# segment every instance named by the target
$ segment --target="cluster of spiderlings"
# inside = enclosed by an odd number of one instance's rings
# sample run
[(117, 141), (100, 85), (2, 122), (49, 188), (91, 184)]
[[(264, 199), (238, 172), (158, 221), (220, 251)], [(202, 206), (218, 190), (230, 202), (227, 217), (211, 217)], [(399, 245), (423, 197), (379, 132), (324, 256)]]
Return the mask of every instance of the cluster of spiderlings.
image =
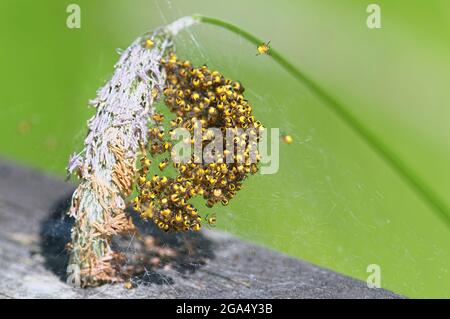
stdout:
[[(201, 218), (198, 212), (188, 201), (194, 196), (203, 196), (209, 208), (220, 202), (225, 206), (242, 187), (242, 181), (249, 175), (257, 172), (260, 158), (257, 152), (257, 144), (259, 140), (259, 131), (262, 127), (261, 123), (253, 118), (251, 106), (243, 95), (244, 89), (240, 83), (231, 81), (216, 71), (211, 71), (205, 66), (194, 68), (189, 61), (179, 61), (173, 53), (168, 59), (162, 62), (167, 75), (166, 89), (164, 89), (165, 103), (171, 112), (176, 116), (169, 124), (170, 129), (167, 135), (162, 126), (153, 127), (149, 131), (149, 152), (152, 157), (166, 153), (170, 154), (157, 165), (162, 172), (171, 161), (170, 157), (172, 149), (171, 136), (175, 128), (184, 128), (194, 136), (194, 129), (201, 129), (202, 149), (211, 142), (212, 137), (209, 128), (219, 128), (225, 138), (227, 128), (234, 133), (232, 152), (224, 137), (224, 154), (211, 154), (211, 158), (204, 158), (199, 161), (194, 154), (188, 161), (181, 163), (171, 163), (179, 176), (175, 178), (155, 175), (151, 177), (147, 176), (151, 161), (146, 157), (141, 158), (141, 167), (139, 171), (138, 184), (139, 195), (135, 199), (135, 209), (140, 212), (142, 217), (152, 219), (162, 230), (199, 230), (201, 226)], [(155, 114), (152, 119), (159, 124), (164, 120), (163, 115)], [(192, 138), (185, 143), (195, 144), (195, 140)]]
[[(134, 200), (134, 209), (139, 212), (141, 217), (145, 219), (152, 219), (159, 228), (165, 231), (184, 231), (191, 230), (198, 231), (201, 227), (201, 218), (192, 204), (188, 203), (189, 198), (196, 195), (196, 189), (191, 181), (183, 180), (180, 176), (173, 178), (162, 175), (157, 175), (149, 176), (151, 161), (147, 156), (143, 156), (140, 160), (140, 166), (137, 183), (138, 196)], [(165, 152), (170, 149), (171, 143), (164, 139), (165, 134), (161, 128), (155, 127), (149, 130), (149, 154), (154, 157)], [(160, 171), (165, 171), (170, 159), (166, 158), (159, 162), (158, 166)]]

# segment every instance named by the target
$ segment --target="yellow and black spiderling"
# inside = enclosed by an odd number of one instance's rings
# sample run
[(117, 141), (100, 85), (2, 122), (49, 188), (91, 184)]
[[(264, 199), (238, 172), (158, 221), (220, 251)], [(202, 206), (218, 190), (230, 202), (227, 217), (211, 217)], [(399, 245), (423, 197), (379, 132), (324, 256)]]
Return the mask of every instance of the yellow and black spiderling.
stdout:
[(216, 225), (216, 216), (214, 213), (210, 215), (209, 214), (205, 216), (205, 219), (210, 227), (215, 227)]
[(266, 42), (268, 43), (261, 43), (257, 48), (257, 54), (255, 55), (267, 55), (269, 54), (270, 46), (269, 47), (270, 41)]
[[(175, 118), (168, 119), (168, 133), (161, 124), (166, 119), (160, 114), (153, 114), (152, 119), (157, 126), (150, 128), (148, 132), (148, 142), (137, 173), (137, 196), (133, 202), (134, 208), (142, 218), (153, 220), (158, 227), (165, 231), (197, 231), (201, 229), (202, 218), (196, 208), (188, 202), (192, 198), (201, 196), (205, 199), (207, 208), (219, 203), (226, 206), (241, 188), (243, 182), (249, 174), (255, 174), (258, 170), (259, 155), (257, 151), (257, 145), (262, 124), (254, 118), (251, 106), (244, 96), (244, 88), (240, 82), (229, 80), (217, 71), (210, 71), (206, 65), (196, 68), (188, 61), (178, 60), (173, 52), (167, 59), (161, 61), (167, 76), (164, 92), (164, 102)], [(200, 124), (202, 134), (201, 143), (203, 148), (211, 142), (212, 136), (210, 128), (218, 128), (225, 138), (227, 129), (236, 134), (232, 141), (233, 147), (231, 152), (224, 137), (223, 154), (210, 154), (199, 161), (195, 154), (186, 162), (178, 163), (171, 160), (172, 148), (171, 135), (175, 128), (186, 128), (194, 137), (194, 130), (199, 129)], [(160, 172), (153, 176), (149, 173), (152, 162), (148, 156), (162, 158), (154, 161)], [(175, 177), (164, 176), (165, 169), (171, 164), (177, 173)], [(216, 222), (216, 215), (208, 215), (206, 220), (212, 227)], [(184, 142), (194, 144), (195, 140), (191, 138)], [(240, 148), (244, 152), (237, 152)]]

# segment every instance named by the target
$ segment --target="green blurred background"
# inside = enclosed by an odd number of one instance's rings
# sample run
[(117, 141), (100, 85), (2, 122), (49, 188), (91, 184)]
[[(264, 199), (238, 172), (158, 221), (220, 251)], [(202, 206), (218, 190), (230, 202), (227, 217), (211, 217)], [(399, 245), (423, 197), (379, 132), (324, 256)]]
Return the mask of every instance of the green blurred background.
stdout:
[[(87, 107), (87, 102), (111, 74), (113, 65), (118, 58), (117, 48), (125, 48), (140, 34), (182, 16), (197, 13), (223, 18), (244, 28), (267, 40), (341, 102), (430, 184), (434, 190), (450, 205), (450, 114), (448, 88), (450, 81), (450, 1), (436, 1), (288, 0), (266, 1), (85, 0), (69, 1), (43, 0), (0, 0), (0, 156), (64, 177), (68, 154), (80, 150), (86, 133), (86, 121), (95, 111)], [(180, 56), (191, 59), (198, 64), (204, 63), (243, 83), (257, 115), (267, 127), (277, 127), (294, 138), (294, 144), (280, 146), (280, 171), (274, 175), (257, 176), (248, 180), (244, 189), (229, 206), (216, 209), (219, 227), (242, 237), (351, 276), (366, 280), (368, 264), (380, 264), (382, 287), (410, 297), (450, 297), (450, 230), (399, 177), (396, 173), (315, 96), (266, 56), (255, 57), (255, 47), (234, 35), (212, 26), (198, 26), (180, 36), (177, 41)], [(382, 11), (382, 29), (368, 29), (366, 7), (371, 2), (379, 3)], [(81, 29), (68, 29), (66, 8), (72, 2), (81, 6)]]

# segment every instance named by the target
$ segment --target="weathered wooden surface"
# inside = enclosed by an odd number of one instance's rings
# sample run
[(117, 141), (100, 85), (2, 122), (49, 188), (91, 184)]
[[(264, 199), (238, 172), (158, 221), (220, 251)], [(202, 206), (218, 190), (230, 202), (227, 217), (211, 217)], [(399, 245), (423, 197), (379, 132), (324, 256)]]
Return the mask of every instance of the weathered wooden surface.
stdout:
[[(369, 289), (365, 283), (255, 245), (237, 239), (230, 235), (215, 231), (203, 231), (199, 234), (174, 236), (160, 233), (148, 223), (144, 225), (149, 238), (153, 240), (150, 250), (145, 250), (145, 267), (142, 274), (133, 278), (134, 289), (126, 289), (123, 284), (107, 285), (98, 288), (84, 289), (73, 288), (65, 283), (64, 276), (67, 259), (65, 246), (70, 234), (71, 220), (64, 215), (73, 189), (73, 185), (0, 160), (0, 298), (211, 298), (397, 298), (396, 294), (380, 289)], [(118, 244), (124, 244), (131, 260), (141, 252), (138, 239), (125, 239)]]

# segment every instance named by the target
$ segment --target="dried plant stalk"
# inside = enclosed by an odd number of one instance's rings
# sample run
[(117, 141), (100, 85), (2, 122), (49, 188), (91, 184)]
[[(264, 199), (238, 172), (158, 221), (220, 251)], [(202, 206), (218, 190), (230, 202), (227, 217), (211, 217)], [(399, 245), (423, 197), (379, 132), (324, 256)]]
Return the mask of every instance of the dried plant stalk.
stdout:
[(120, 270), (122, 256), (110, 248), (113, 235), (125, 234), (135, 231), (132, 221), (125, 213), (125, 198), (131, 193), (136, 158), (141, 146), (146, 144), (146, 134), (150, 118), (154, 111), (154, 105), (164, 87), (165, 75), (160, 64), (162, 59), (168, 52), (173, 50), (172, 37), (181, 30), (195, 23), (194, 19), (187, 17), (139, 38), (124, 51), (116, 65), (112, 78), (97, 92), (97, 97), (89, 103), (97, 108), (97, 112), (88, 122), (88, 132), (82, 152), (71, 157), (68, 167), (68, 172), (77, 174), (82, 180), (73, 195), (69, 215), (75, 218), (75, 224), (72, 230), (71, 250), (68, 268), (68, 282), (79, 287), (95, 286), (107, 282), (114, 282), (124, 280)]

